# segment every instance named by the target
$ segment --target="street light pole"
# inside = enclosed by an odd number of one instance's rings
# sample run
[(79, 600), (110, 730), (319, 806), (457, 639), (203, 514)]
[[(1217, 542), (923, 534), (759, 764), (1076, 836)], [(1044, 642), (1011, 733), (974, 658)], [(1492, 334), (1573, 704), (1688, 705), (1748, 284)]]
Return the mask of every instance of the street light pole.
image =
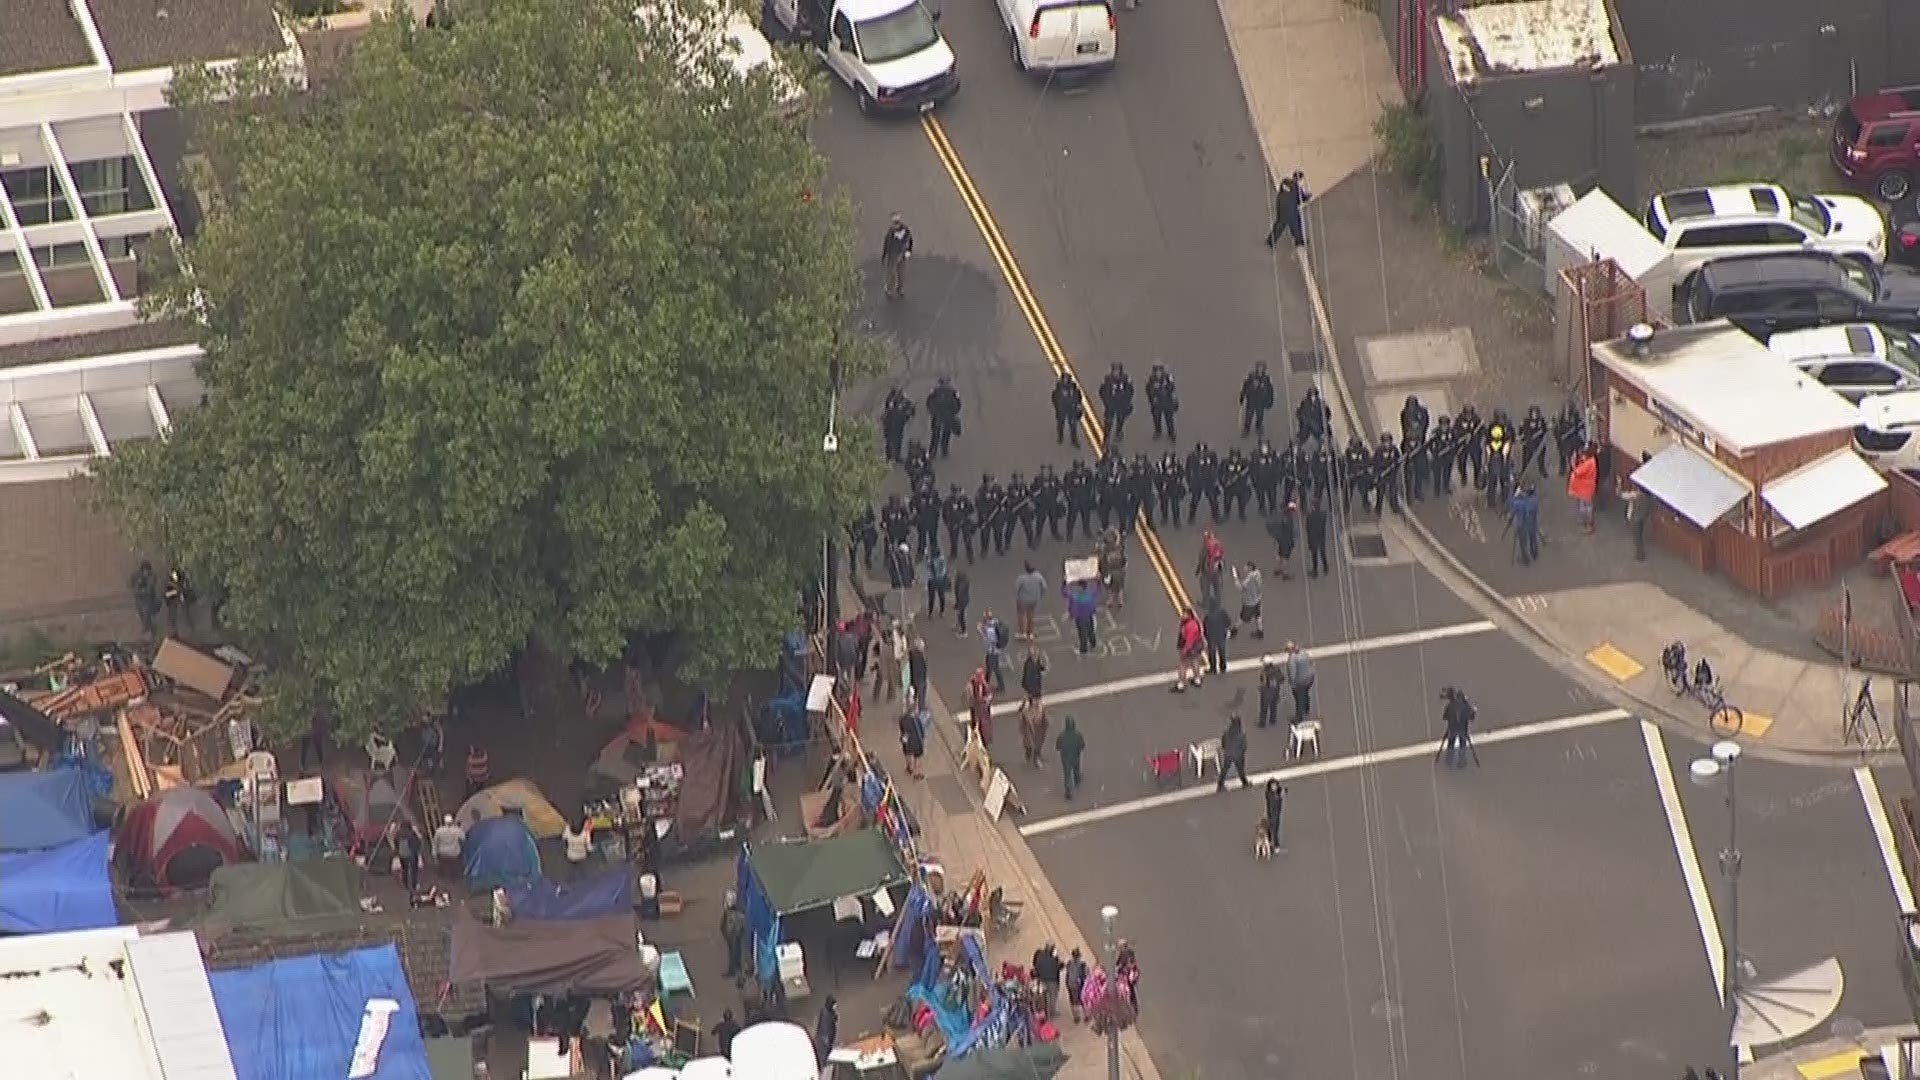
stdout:
[[(1114, 926), (1120, 909), (1110, 904), (1103, 907), (1100, 912), (1103, 931), (1103, 955), (1109, 995), (1120, 993), (1117, 969), (1117, 946)], [(1117, 1025), (1109, 1025), (1106, 1037), (1108, 1080), (1121, 1080), (1119, 1042), (1119, 1030)]]
[(1727, 921), (1723, 936), (1722, 996), (1726, 1011), (1730, 1054), (1728, 1080), (1739, 1080), (1741, 1064), (1737, 1033), (1741, 964), (1739, 945), (1739, 881), (1743, 862), (1738, 840), (1738, 806), (1737, 765), (1742, 753), (1741, 745), (1730, 740), (1722, 740), (1711, 747), (1711, 757), (1697, 759), (1689, 766), (1692, 777), (1703, 786), (1719, 786), (1724, 780), (1724, 797), (1728, 820), (1728, 844), (1718, 855), (1719, 867), (1727, 888)]
[[(832, 542), (832, 525), (822, 533), (821, 557), (823, 629), (824, 639), (831, 643), (839, 621), (840, 608), (838, 594), (836, 550)], [(830, 365), (830, 391), (827, 429), (822, 441), (822, 452), (830, 458), (838, 452), (837, 417), (838, 396), (840, 389), (840, 365), (836, 341), (836, 353)], [(850, 562), (853, 555), (851, 542), (847, 548)]]

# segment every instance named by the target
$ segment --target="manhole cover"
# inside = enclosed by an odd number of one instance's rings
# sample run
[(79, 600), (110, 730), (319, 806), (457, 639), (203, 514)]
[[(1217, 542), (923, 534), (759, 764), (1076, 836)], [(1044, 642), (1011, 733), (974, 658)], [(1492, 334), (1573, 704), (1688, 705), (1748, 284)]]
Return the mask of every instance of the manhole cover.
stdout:
[(1385, 559), (1389, 554), (1383, 537), (1376, 534), (1348, 534), (1348, 544), (1351, 556), (1356, 559)]
[(1319, 358), (1317, 352), (1311, 349), (1294, 349), (1288, 351), (1288, 362), (1290, 370), (1296, 373), (1311, 374), (1317, 372), (1320, 366)]

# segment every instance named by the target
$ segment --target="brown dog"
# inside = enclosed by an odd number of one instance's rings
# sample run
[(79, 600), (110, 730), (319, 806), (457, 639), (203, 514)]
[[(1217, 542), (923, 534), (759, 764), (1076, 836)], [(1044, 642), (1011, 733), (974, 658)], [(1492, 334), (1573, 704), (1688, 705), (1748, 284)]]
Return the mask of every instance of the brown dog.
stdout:
[(1254, 846), (1254, 854), (1257, 860), (1264, 861), (1272, 858), (1274, 854), (1274, 849), (1269, 836), (1268, 827), (1269, 821), (1263, 816), (1257, 824)]

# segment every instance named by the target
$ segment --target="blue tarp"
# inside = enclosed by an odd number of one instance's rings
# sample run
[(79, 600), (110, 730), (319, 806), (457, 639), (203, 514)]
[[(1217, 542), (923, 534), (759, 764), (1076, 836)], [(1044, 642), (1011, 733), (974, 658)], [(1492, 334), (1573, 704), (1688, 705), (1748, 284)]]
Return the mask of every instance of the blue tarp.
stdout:
[(31, 934), (105, 927), (117, 924), (117, 914), (108, 868), (109, 834), (104, 832), (42, 851), (0, 853), (0, 932)]
[(628, 913), (632, 910), (632, 875), (625, 865), (600, 875), (575, 882), (555, 883), (541, 879), (519, 882), (507, 887), (509, 907), (515, 919), (554, 921), (598, 918), (609, 915)]
[(389, 944), (340, 953), (295, 957), (248, 968), (209, 973), (212, 991), (239, 1080), (340, 1080), (347, 1075), (371, 1002), (386, 999), (400, 1006), (390, 1017), (371, 1080), (432, 1080), (415, 1006), (396, 948)]
[(95, 796), (92, 781), (87, 768), (60, 768), (43, 771), (0, 774), (0, 851), (13, 852), (53, 848), (85, 838), (100, 830), (91, 811)]
[(747, 848), (743, 845), (736, 866), (736, 889), (743, 913), (746, 917), (755, 970), (762, 985), (771, 988), (777, 977), (777, 948), (780, 943), (780, 919), (753, 872)]
[[(963, 935), (961, 953), (975, 980), (986, 989), (988, 1009), (977, 1021), (956, 1002), (947, 1001), (948, 989), (940, 978), (944, 966), (933, 931), (934, 905), (922, 888), (916, 884), (906, 897), (901, 934), (895, 937), (890, 958), (895, 969), (913, 966), (912, 944), (920, 946), (919, 969), (907, 994), (909, 1000), (928, 1004), (947, 1039), (947, 1060), (957, 1060), (978, 1047), (1003, 1045), (1028, 1038), (1023, 1018), (1002, 993), (976, 938)], [(923, 926), (925, 931), (916, 933), (910, 927)]]
[(489, 890), (506, 885), (537, 880), (541, 877), (539, 853), (534, 837), (523, 820), (513, 815), (504, 815), (475, 822), (468, 830), (463, 847), (465, 873), (469, 889)]

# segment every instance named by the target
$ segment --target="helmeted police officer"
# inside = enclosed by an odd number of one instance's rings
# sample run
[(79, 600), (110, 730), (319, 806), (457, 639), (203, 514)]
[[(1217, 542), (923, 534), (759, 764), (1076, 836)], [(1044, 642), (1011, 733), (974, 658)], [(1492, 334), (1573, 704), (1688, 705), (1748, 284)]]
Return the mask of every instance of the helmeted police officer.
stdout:
[(1340, 464), (1344, 482), (1341, 495), (1343, 514), (1350, 515), (1354, 497), (1358, 494), (1363, 510), (1367, 507), (1373, 484), (1372, 471), (1372, 456), (1358, 433), (1351, 435)]
[(849, 548), (849, 562), (853, 561), (854, 553), (858, 551), (865, 569), (870, 574), (873, 569), (873, 554), (879, 539), (878, 521), (874, 506), (869, 502), (848, 526)]
[(1206, 442), (1200, 442), (1189, 456), (1186, 463), (1187, 481), (1190, 493), (1187, 514), (1188, 521), (1192, 521), (1203, 498), (1207, 502), (1211, 519), (1216, 523), (1222, 521), (1219, 457)]
[(1322, 397), (1318, 388), (1311, 385), (1296, 408), (1295, 438), (1302, 441), (1310, 437), (1324, 440), (1329, 438), (1331, 430), (1331, 409)]
[(1167, 439), (1177, 441), (1175, 418), (1178, 408), (1177, 392), (1174, 380), (1163, 364), (1155, 363), (1146, 384), (1146, 394), (1149, 405), (1154, 438), (1159, 438), (1164, 430)]
[(1539, 405), (1530, 405), (1518, 428), (1518, 437), (1520, 445), (1520, 459), (1516, 474), (1516, 480), (1524, 480), (1530, 465), (1536, 466), (1542, 478), (1549, 477), (1546, 455), (1546, 447), (1550, 434), (1550, 426)]
[(898, 385), (890, 388), (883, 403), (881, 414), (886, 461), (897, 462), (901, 460), (906, 430), (917, 410), (915, 406)]
[(1076, 449), (1080, 447), (1079, 426), (1084, 410), (1083, 395), (1078, 385), (1070, 374), (1063, 372), (1059, 376), (1052, 391), (1051, 398), (1056, 428), (1056, 441), (1063, 444), (1070, 442)]
[(977, 524), (973, 500), (965, 494), (960, 484), (954, 482), (942, 507), (942, 518), (947, 531), (949, 555), (954, 558), (963, 550), (969, 564), (974, 563), (974, 540)]
[(1095, 535), (1092, 522), (1092, 514), (1098, 503), (1098, 496), (1095, 476), (1083, 460), (1076, 459), (1063, 478), (1062, 485), (1067, 504), (1066, 539), (1073, 540), (1076, 522), (1090, 539)]
[(1397, 513), (1402, 512), (1401, 495), (1401, 486), (1404, 481), (1401, 472), (1402, 454), (1391, 433), (1381, 432), (1372, 456), (1371, 466), (1372, 480), (1372, 510), (1378, 516), (1385, 507), (1390, 507)]
[(1124, 525), (1127, 530), (1134, 529), (1137, 518), (1143, 514), (1148, 528), (1155, 527), (1154, 505), (1155, 499), (1153, 464), (1144, 452), (1139, 452), (1128, 467), (1126, 479), (1127, 501), (1127, 512)]
[(892, 494), (882, 508), (880, 516), (880, 527), (889, 549), (906, 544), (910, 536), (912, 525), (912, 516), (908, 508), (898, 494)]
[(914, 493), (908, 503), (916, 535), (916, 558), (925, 558), (939, 551), (938, 534), (941, 512), (941, 501), (933, 486), (932, 480), (928, 477)]
[(1279, 457), (1271, 443), (1263, 438), (1250, 459), (1251, 484), (1258, 512), (1263, 516), (1269, 516), (1274, 513), (1281, 480)]
[(1238, 399), (1242, 412), (1242, 438), (1252, 434), (1265, 435), (1264, 417), (1274, 404), (1275, 394), (1274, 385), (1263, 360), (1255, 363), (1241, 385)]
[(1030, 547), (1037, 546), (1040, 532), (1044, 529), (1056, 542), (1062, 540), (1061, 524), (1065, 514), (1061, 482), (1052, 465), (1042, 465), (1031, 487), (1034, 512), (1034, 523), (1031, 529), (1028, 542)]
[(1102, 405), (1102, 422), (1110, 441), (1118, 441), (1122, 438), (1125, 425), (1134, 408), (1135, 388), (1132, 380), (1121, 363), (1115, 362), (1099, 387), (1099, 395)]
[(1035, 512), (1032, 496), (1032, 489), (1021, 473), (1016, 472), (1011, 475), (1006, 491), (999, 548), (1003, 552), (1011, 542), (1017, 525), (1024, 529), (1028, 537), (1029, 549), (1038, 545), (1034, 530)]
[(1221, 468), (1221, 486), (1224, 508), (1224, 516), (1236, 516), (1241, 521), (1245, 521), (1248, 503), (1252, 494), (1252, 470), (1250, 462), (1240, 448), (1236, 446), (1231, 448)]
[(952, 386), (950, 376), (938, 377), (937, 383), (926, 399), (926, 406), (930, 419), (930, 451), (941, 458), (949, 456), (951, 440), (961, 433), (962, 402), (958, 391)]
[(1403, 441), (1423, 442), (1429, 430), (1430, 418), (1429, 411), (1416, 395), (1409, 394), (1405, 399), (1399, 418), (1401, 437)]
[(982, 555), (991, 546), (997, 554), (1005, 554), (1007, 544), (1000, 538), (1005, 510), (1005, 493), (992, 474), (983, 474), (981, 483), (974, 496), (975, 506), (980, 533), (980, 544)]
[(1185, 466), (1176, 451), (1169, 449), (1162, 457), (1157, 470), (1155, 481), (1156, 492), (1159, 498), (1162, 522), (1172, 527), (1178, 527), (1181, 523), (1182, 503), (1187, 491)]

